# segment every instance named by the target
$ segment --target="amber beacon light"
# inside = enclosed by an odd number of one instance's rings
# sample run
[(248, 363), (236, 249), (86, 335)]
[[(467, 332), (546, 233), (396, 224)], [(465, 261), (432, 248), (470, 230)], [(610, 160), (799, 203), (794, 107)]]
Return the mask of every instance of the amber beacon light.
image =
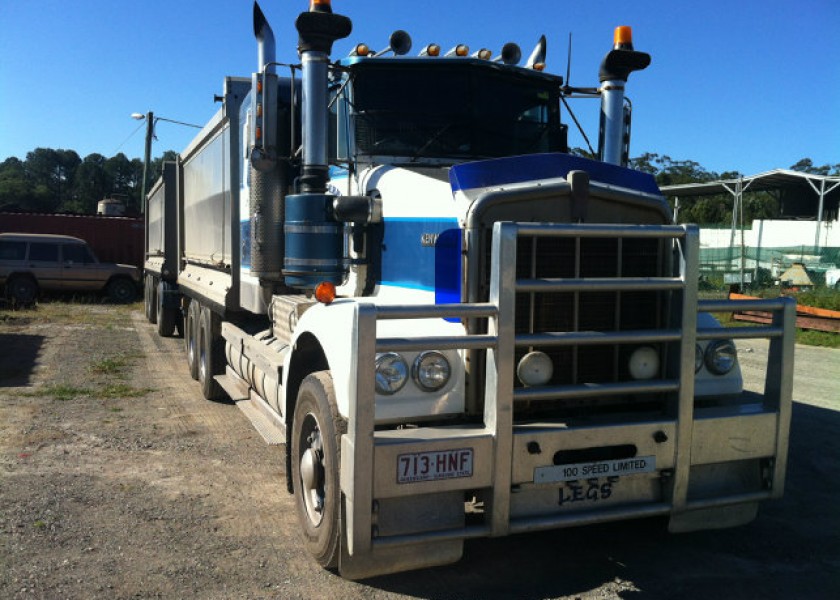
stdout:
[(633, 49), (632, 36), (632, 28), (629, 26), (617, 26), (614, 31), (614, 49), (622, 49), (631, 50)]

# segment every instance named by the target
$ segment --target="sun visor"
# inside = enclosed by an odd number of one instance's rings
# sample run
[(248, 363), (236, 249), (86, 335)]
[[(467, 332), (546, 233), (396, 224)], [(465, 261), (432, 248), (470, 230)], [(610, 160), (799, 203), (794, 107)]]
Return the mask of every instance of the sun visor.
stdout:
[(550, 153), (485, 160), (455, 165), (450, 170), (449, 175), (453, 193), (481, 188), (493, 188), (520, 183), (565, 178), (569, 172), (578, 170), (588, 172), (590, 180), (656, 195), (662, 195), (653, 176), (647, 173), (568, 154)]

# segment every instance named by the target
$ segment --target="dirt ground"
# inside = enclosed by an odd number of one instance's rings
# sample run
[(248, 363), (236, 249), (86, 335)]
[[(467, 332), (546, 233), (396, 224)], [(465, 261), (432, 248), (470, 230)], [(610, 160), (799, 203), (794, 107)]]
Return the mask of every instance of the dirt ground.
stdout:
[[(670, 536), (659, 519), (466, 542), (464, 559), (455, 565), (353, 583), (318, 568), (300, 547), (292, 500), (286, 491), (280, 448), (267, 446), (234, 404), (206, 402), (187, 373), (181, 339), (161, 339), (143, 317), (142, 307), (54, 302), (30, 311), (0, 311), (0, 598), (352, 598), (497, 599), (598, 598), (840, 598), (840, 351), (797, 346), (797, 374), (788, 480), (785, 499), (764, 504), (754, 524), (730, 530)], [(766, 345), (749, 341), (740, 345), (744, 372), (753, 384), (763, 374), (756, 364), (766, 352)]]

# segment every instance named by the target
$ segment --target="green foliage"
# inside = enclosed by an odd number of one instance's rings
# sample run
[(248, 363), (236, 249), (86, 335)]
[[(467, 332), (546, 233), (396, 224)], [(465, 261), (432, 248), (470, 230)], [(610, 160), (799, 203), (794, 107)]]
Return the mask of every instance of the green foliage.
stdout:
[(840, 175), (840, 163), (832, 165), (827, 164), (820, 166), (815, 166), (810, 158), (803, 158), (790, 167), (791, 170), (813, 174), (828, 176), (829, 175)]
[(816, 288), (812, 290), (803, 291), (793, 295), (796, 299), (798, 304), (817, 308), (840, 311), (840, 291), (826, 288)]
[[(668, 156), (651, 153), (646, 153), (630, 160), (630, 167), (653, 175), (659, 186), (665, 186), (695, 183), (705, 183), (722, 180), (735, 180), (742, 176), (738, 171), (729, 171), (720, 173), (708, 171), (695, 161), (687, 160), (675, 160)], [(731, 193), (700, 197), (688, 203), (682, 203), (678, 215), (678, 222), (683, 223), (694, 223), (702, 225), (719, 224), (727, 224), (732, 222), (733, 200)], [(778, 201), (768, 192), (746, 193), (743, 205), (743, 218), (745, 223), (756, 219), (771, 219), (777, 217), (779, 213)]]
[(832, 348), (840, 348), (840, 334), (828, 332), (805, 330), (797, 330), (796, 337), (796, 342), (804, 345), (825, 347)]
[[(0, 163), (0, 211), (43, 212), (62, 212), (82, 214), (95, 214), (98, 201), (110, 197), (121, 197), (126, 203), (128, 214), (139, 213), (143, 170), (143, 160), (136, 158), (130, 159), (121, 153), (109, 158), (97, 153), (90, 154), (82, 159), (74, 150), (37, 148), (27, 153), (25, 161), (13, 156)], [(149, 184), (159, 177), (163, 160), (174, 160), (178, 155), (172, 151), (167, 151), (150, 164)]]

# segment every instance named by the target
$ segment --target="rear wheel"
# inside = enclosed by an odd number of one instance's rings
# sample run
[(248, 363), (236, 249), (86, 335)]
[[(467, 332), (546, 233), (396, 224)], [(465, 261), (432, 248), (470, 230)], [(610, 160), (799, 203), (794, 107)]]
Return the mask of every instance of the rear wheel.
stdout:
[(17, 276), (6, 283), (6, 292), (16, 305), (23, 306), (33, 305), (38, 295), (38, 287), (35, 281), (31, 278), (27, 276)]
[(170, 303), (166, 303), (165, 300), (168, 296), (165, 292), (172, 285), (162, 281), (156, 288), (156, 303), (158, 334), (163, 337), (171, 337), (174, 333), (176, 326), (176, 318), (177, 308)]
[(200, 304), (192, 300), (189, 304), (185, 321), (185, 330), (184, 335), (185, 347), (190, 375), (194, 380), (198, 380), (198, 335), (200, 315)]
[(224, 392), (213, 376), (222, 374), (224, 370), (223, 340), (220, 334), (220, 320), (218, 316), (207, 308), (201, 307), (198, 332), (198, 380), (201, 385), (203, 396), (209, 400), (220, 400), (225, 396)]
[(146, 279), (146, 284), (144, 290), (145, 292), (146, 314), (148, 321), (152, 324), (157, 324), (157, 305), (155, 295), (155, 289), (154, 278), (152, 275), (148, 275)]
[(339, 467), (340, 463), (340, 437), (346, 430), (346, 424), (337, 412), (333, 381), (328, 371), (321, 371), (307, 376), (302, 383), (298, 393), (292, 428), (291, 459), (296, 511), (307, 549), (319, 564), (327, 569), (337, 567), (340, 547), (341, 520)]
[(121, 303), (127, 303), (131, 302), (135, 299), (136, 293), (134, 282), (130, 279), (124, 278), (119, 278), (111, 281), (107, 287), (107, 294), (114, 302)]

